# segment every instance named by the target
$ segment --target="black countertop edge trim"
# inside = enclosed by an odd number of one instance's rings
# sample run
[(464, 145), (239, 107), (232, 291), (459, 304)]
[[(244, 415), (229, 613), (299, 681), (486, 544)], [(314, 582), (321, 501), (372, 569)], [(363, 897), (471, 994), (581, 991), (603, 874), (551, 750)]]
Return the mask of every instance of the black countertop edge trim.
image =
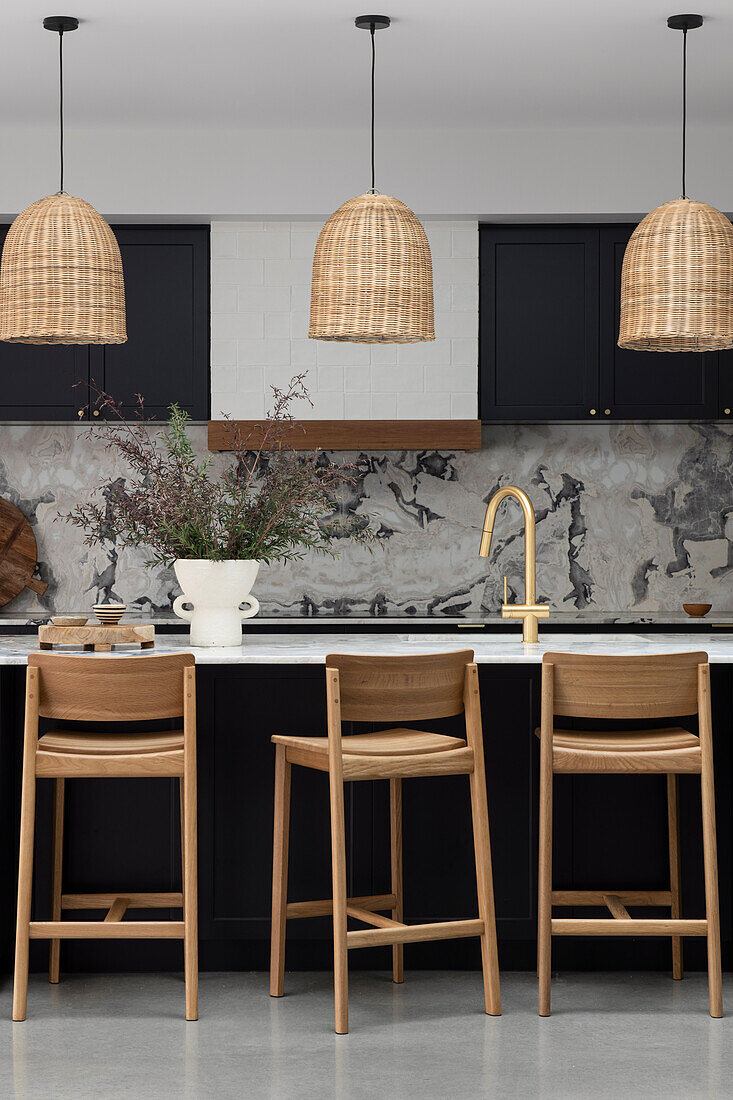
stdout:
[[(406, 620), (402, 623), (382, 623), (377, 619), (367, 623), (334, 623), (327, 619), (315, 621), (311, 617), (305, 621), (289, 620), (278, 623), (271, 622), (260, 624), (246, 623), (243, 636), (283, 634), (392, 634), (454, 634), (458, 637), (467, 633), (481, 632), (511, 636), (522, 631), (491, 623), (483, 624), (475, 623), (458, 624), (454, 621), (442, 621), (438, 619), (433, 622)], [(563, 634), (574, 633), (597, 634), (656, 634), (661, 633), (687, 634), (733, 631), (733, 623), (719, 623), (705, 618), (688, 622), (658, 622), (618, 623), (613, 621), (588, 623), (584, 622), (544, 623), (540, 625), (540, 634)], [(0, 636), (37, 634), (37, 624), (3, 625), (0, 621)], [(157, 623), (155, 628), (158, 635), (182, 634), (188, 630), (184, 623)]]

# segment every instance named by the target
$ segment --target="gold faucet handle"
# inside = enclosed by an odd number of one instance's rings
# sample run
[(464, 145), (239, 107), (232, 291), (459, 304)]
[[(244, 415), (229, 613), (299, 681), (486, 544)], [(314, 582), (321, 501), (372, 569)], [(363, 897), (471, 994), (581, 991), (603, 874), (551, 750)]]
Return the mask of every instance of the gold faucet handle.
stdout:
[(502, 608), (502, 619), (521, 619), (523, 626), (523, 643), (536, 643), (538, 639), (538, 619), (543, 618), (549, 618), (549, 604), (514, 604), (510, 605), (504, 604)]
[(532, 615), (538, 618), (549, 618), (550, 607), (546, 604), (509, 604), (505, 603), (502, 607), (502, 618), (517, 618), (521, 619), (527, 616)]

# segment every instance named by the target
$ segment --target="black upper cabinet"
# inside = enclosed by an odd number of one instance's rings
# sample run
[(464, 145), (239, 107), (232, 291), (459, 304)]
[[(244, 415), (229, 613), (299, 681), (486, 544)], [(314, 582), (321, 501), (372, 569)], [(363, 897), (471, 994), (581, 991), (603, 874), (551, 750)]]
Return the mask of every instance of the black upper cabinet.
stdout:
[(515, 420), (530, 419), (572, 419), (586, 415), (597, 399), (598, 357), (598, 233), (593, 229), (557, 227), (483, 227), (481, 232), (480, 271), (481, 414), (483, 419)]
[[(90, 380), (120, 403), (128, 416), (134, 413), (137, 392), (143, 394), (146, 416), (166, 418), (168, 405), (175, 401), (195, 419), (206, 420), (209, 415), (209, 229), (204, 226), (142, 227), (115, 226), (114, 231), (120, 245), (124, 273), (128, 340), (121, 345), (28, 345), (0, 343), (0, 420), (76, 420), (93, 417), (85, 408), (94, 395), (88, 388)], [(2, 227), (0, 241), (4, 241), (7, 227)]]
[[(733, 408), (733, 352), (728, 370), (724, 368), (725, 354), (635, 352), (618, 347), (621, 269), (625, 247), (635, 226), (564, 226), (482, 227), (480, 237), (480, 399), (482, 420), (657, 420), (725, 417), (724, 407)], [(719, 361), (722, 379), (730, 379), (724, 394), (718, 395)]]
[(618, 347), (621, 272), (625, 248), (634, 227), (622, 225), (600, 229), (600, 399), (604, 416), (606, 408), (610, 409), (609, 416), (618, 419), (685, 419), (712, 418), (717, 415), (717, 370), (718, 358), (716, 353), (663, 353), (634, 351)]
[(209, 371), (209, 233), (207, 228), (138, 228), (116, 227), (115, 231), (120, 247), (124, 272), (128, 339), (124, 344), (95, 346), (90, 349), (91, 377), (98, 386), (113, 396), (128, 414), (135, 410), (137, 392), (143, 396), (146, 415), (165, 418), (169, 403), (176, 402), (195, 419), (208, 419)]

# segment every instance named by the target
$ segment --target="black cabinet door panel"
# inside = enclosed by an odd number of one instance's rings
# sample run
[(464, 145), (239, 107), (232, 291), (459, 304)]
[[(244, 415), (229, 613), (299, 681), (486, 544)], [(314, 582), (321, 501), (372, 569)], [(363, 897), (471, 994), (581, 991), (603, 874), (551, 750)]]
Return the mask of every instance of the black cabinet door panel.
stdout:
[(88, 401), (89, 347), (80, 345), (34, 345), (0, 342), (0, 420), (11, 421), (16, 420), (78, 420), (80, 411), (84, 417)]
[(481, 416), (486, 420), (561, 419), (586, 417), (597, 404), (598, 384), (598, 237), (595, 228), (573, 227), (486, 227), (480, 230), (480, 308)]
[[(275, 749), (269, 737), (276, 732), (323, 736), (325, 732), (325, 696), (323, 670), (317, 667), (205, 666), (198, 670), (199, 704), (198, 713), (200, 938), (268, 941), (270, 932), (273, 802)], [(305, 768), (293, 768), (288, 896), (292, 901), (331, 896), (329, 777)], [(294, 921), (288, 928), (289, 941), (331, 938), (332, 932), (329, 920)], [(358, 836), (368, 852), (371, 840), (370, 821)], [(347, 821), (350, 825), (352, 792), (356, 784), (347, 786)], [(349, 840), (349, 866), (353, 874), (354, 854)]]
[[(0, 420), (78, 420), (79, 410), (84, 410), (88, 400), (89, 348), (85, 345), (34, 345), (0, 342)], [(8, 225), (0, 227), (0, 250), (4, 244)]]
[[(534, 669), (479, 665), (486, 776), (497, 928), (500, 943), (533, 939), (536, 935), (537, 783), (539, 745), (533, 731), (538, 722), (539, 672)], [(404, 898), (406, 921), (415, 923), (474, 917), (478, 911), (469, 785), (467, 776), (404, 780), (403, 784), (404, 858), (405, 875)], [(389, 803), (388, 784), (375, 784), (373, 893), (389, 891)], [(434, 966), (437, 955), (449, 965), (470, 965), (477, 952), (477, 943), (457, 941), (437, 948), (435, 944), (411, 945), (413, 965)], [(463, 715), (449, 720), (412, 723), (422, 729), (465, 737)]]
[(209, 262), (208, 229), (196, 227), (135, 228), (114, 227), (121, 251), (125, 283), (128, 340), (124, 344), (99, 346), (92, 349), (91, 374), (96, 384), (120, 402), (128, 416), (134, 411), (137, 393), (142, 394), (147, 415), (165, 418), (168, 406), (175, 401), (195, 419), (208, 418), (209, 361)]
[(717, 354), (643, 352), (619, 348), (618, 344), (621, 272), (625, 248), (634, 226), (622, 225), (601, 230), (600, 251), (601, 280), (600, 285), (601, 402), (603, 416), (618, 419), (680, 419), (711, 418), (717, 415)]

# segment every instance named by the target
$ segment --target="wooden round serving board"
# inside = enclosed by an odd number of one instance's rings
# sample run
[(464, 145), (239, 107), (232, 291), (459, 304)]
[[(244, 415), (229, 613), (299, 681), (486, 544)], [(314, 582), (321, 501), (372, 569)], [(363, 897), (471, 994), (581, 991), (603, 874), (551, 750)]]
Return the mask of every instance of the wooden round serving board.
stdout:
[(46, 591), (48, 584), (33, 577), (37, 561), (37, 544), (31, 525), (20, 509), (7, 500), (0, 498), (0, 605), (5, 605), (15, 598), (26, 586), (41, 595)]

